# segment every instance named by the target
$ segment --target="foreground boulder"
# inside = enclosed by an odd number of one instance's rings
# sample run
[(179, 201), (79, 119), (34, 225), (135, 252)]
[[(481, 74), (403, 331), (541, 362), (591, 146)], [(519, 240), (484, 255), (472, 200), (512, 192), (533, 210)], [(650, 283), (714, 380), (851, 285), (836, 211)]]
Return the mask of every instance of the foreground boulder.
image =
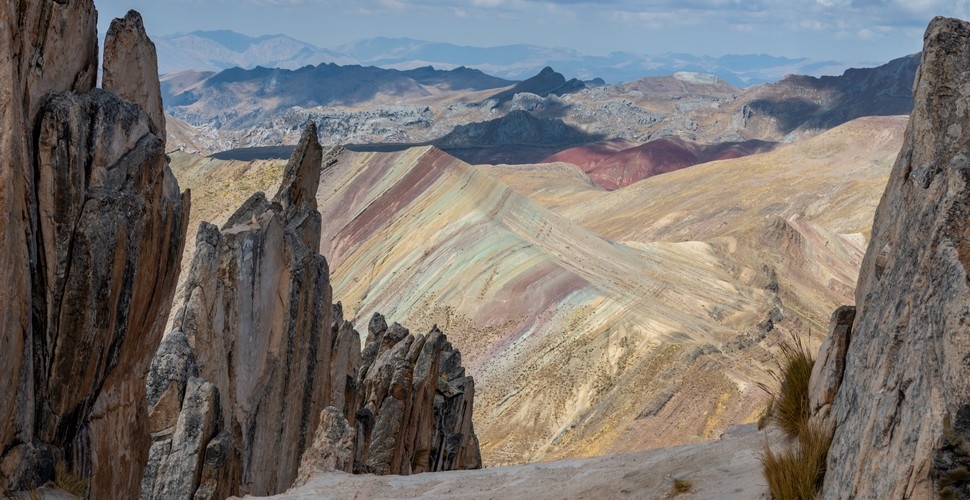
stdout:
[[(914, 87), (915, 108), (910, 119), (907, 135), (875, 217), (871, 240), (863, 263), (856, 293), (857, 310), (851, 329), (841, 328), (849, 342), (843, 359), (832, 355), (815, 378), (819, 402), (825, 404), (826, 380), (842, 380), (831, 406), (831, 418), (836, 426), (821, 498), (970, 498), (970, 378), (966, 374), (970, 355), (970, 193), (970, 23), (936, 17), (926, 32), (921, 64)], [(830, 354), (840, 352), (836, 342), (831, 342)]]
[[(96, 13), (92, 1), (18, 2), (0, 10), (0, 182), (0, 276), (6, 284), (0, 292), (0, 383), (6, 392), (0, 404), (0, 491), (33, 489), (53, 478), (56, 463), (74, 475), (88, 479), (91, 498), (136, 498), (149, 444), (144, 376), (163, 331), (166, 314), (172, 303), (188, 217), (188, 195), (181, 195), (164, 153), (164, 130), (145, 113), (143, 100), (124, 101), (114, 93), (94, 89), (97, 63)], [(106, 68), (117, 62), (108, 55)]]

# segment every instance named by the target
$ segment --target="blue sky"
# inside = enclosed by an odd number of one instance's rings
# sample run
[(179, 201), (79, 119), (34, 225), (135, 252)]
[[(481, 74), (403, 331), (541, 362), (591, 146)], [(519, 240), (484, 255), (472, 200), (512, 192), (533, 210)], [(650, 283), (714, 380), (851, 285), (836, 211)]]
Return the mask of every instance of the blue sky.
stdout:
[(329, 0), (96, 0), (102, 34), (111, 18), (122, 16), (130, 7), (142, 12), (151, 37), (197, 30), (231, 29), (251, 36), (281, 33), (325, 48), (376, 36), (405, 37), (475, 46), (492, 46), (519, 43), (571, 48), (592, 55), (621, 51), (648, 54), (675, 52), (708, 55), (767, 53), (773, 55), (853, 62), (879, 63), (920, 50), (923, 30), (934, 14), (965, 18), (970, 17), (970, 0), (689, 0), (685, 1), (583, 0), (536, 1), (530, 0), (362, 0), (354, 2)]

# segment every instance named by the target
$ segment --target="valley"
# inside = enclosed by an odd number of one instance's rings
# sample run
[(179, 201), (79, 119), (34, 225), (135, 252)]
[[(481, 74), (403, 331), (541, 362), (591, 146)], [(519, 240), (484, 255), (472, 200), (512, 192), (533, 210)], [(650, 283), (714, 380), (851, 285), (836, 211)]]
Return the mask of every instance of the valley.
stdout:
[[(833, 60), (791, 56), (614, 52), (598, 55), (521, 43), (482, 48), (385, 35), (323, 48), (286, 35), (249, 36), (235, 31), (198, 29), (149, 38), (150, 24), (134, 9), (102, 26), (94, 1), (16, 3), (0, 12), (0, 273), (0, 379), (11, 395), (0, 399), (0, 496), (15, 498), (594, 498), (970, 498), (970, 391), (965, 373), (970, 295), (969, 196), (970, 22), (936, 16), (925, 30), (922, 51), (867, 68), (847, 68)], [(586, 3), (548, 3), (542, 22), (558, 23), (555, 9), (589, 13)], [(487, 10), (478, 6), (453, 10), (455, 27)], [(288, 15), (313, 7), (295, 2), (271, 6)], [(239, 12), (267, 12), (267, 5), (245, 1)], [(865, 29), (855, 34), (861, 43), (885, 34)], [(413, 15), (400, 4), (385, 6), (403, 19)], [(387, 15), (361, 7), (348, 17)], [(495, 10), (538, 8), (497, 3)]]
[[(478, 383), (475, 422), (486, 467), (617, 454), (715, 439), (732, 426), (757, 421), (766, 402), (775, 349), (793, 335), (816, 347), (824, 337), (829, 311), (851, 301), (872, 217), (903, 136), (917, 57), (907, 57), (874, 69), (852, 70), (839, 77), (792, 77), (742, 90), (712, 76), (684, 72), (613, 85), (569, 81), (551, 68), (515, 85), (467, 69), (404, 71), (325, 65), (292, 71), (257, 69), (163, 77), (169, 112), (200, 125), (184, 131), (208, 149), (230, 149), (208, 158), (177, 136), (168, 142), (174, 172), (196, 195), (193, 220), (225, 221), (249, 191), (276, 189), (291, 132), (310, 120), (319, 123), (322, 142), (348, 143), (335, 165), (324, 170), (317, 196), (324, 225), (320, 246), (331, 267), (335, 300), (341, 300), (348, 319), (360, 325), (376, 311), (423, 331), (436, 325), (449, 332)], [(374, 90), (326, 83), (329, 77), (352, 83), (361, 70), (387, 77), (367, 80)], [(218, 105), (248, 100), (254, 107)]]
[[(333, 272), (334, 297), (343, 302), (345, 314), (357, 324), (378, 311), (421, 330), (436, 324), (450, 334), (479, 385), (475, 417), (486, 466), (570, 457), (606, 455), (715, 438), (732, 425), (756, 421), (767, 397), (755, 384), (767, 382), (774, 346), (794, 331), (817, 345), (825, 333), (828, 311), (851, 300), (871, 218), (902, 139), (904, 116), (858, 119), (809, 139), (746, 157), (717, 161), (653, 177), (611, 192), (596, 185), (576, 166), (560, 163), (525, 165), (469, 165), (431, 146), (386, 153), (344, 151), (337, 163), (324, 171), (317, 200), (326, 223), (321, 245)], [(175, 173), (197, 196), (193, 217), (219, 221), (229, 215), (218, 207), (252, 189), (273, 189), (281, 163), (222, 161), (174, 152), (171, 160)]]

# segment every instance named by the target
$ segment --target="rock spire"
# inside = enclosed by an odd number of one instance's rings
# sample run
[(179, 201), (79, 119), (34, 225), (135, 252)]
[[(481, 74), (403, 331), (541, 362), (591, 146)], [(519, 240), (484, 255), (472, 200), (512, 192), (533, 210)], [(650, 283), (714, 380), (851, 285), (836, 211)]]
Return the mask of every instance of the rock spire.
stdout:
[[(189, 194), (181, 194), (164, 155), (163, 133), (138, 102), (126, 102), (113, 92), (95, 89), (97, 58), (96, 14), (92, 0), (65, 2), (15, 2), (0, 10), (0, 179), (0, 275), (5, 284), (0, 293), (0, 384), (7, 393), (0, 401), (0, 491), (32, 489), (53, 478), (56, 465), (88, 480), (91, 498), (136, 498), (149, 446), (145, 387), (142, 377), (161, 338), (175, 289), (188, 217)], [(148, 39), (140, 24), (131, 29), (137, 35), (131, 60), (155, 66), (154, 54), (140, 49)], [(116, 54), (108, 53), (104, 67), (116, 67)], [(157, 76), (153, 75), (155, 100), (158, 96)]]

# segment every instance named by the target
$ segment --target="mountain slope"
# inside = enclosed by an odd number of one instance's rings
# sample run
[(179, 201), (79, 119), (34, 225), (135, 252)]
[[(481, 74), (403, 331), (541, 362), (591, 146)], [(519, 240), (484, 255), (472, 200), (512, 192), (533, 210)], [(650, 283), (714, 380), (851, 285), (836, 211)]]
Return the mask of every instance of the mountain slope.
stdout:
[(472, 91), (506, 86), (511, 83), (467, 68), (445, 71), (424, 68), (405, 72), (369, 66), (340, 66), (333, 64), (321, 64), (317, 66), (307, 66), (294, 70), (258, 67), (251, 69), (232, 68), (214, 74), (200, 73), (177, 73), (166, 78), (166, 105), (170, 114), (193, 124), (210, 124), (220, 128), (245, 129), (274, 120), (292, 107), (344, 106), (351, 107), (365, 103), (370, 105), (420, 99), (438, 91), (438, 87), (453, 91)]
[[(377, 308), (417, 325), (436, 323), (454, 333), (455, 343), (465, 346), (463, 357), (480, 386), (476, 401), (476, 422), (487, 463), (519, 462), (558, 453), (598, 454), (620, 444), (616, 431), (604, 432), (619, 420), (640, 429), (640, 446), (668, 444), (694, 436), (711, 437), (727, 423), (753, 419), (761, 396), (753, 386), (741, 390), (722, 375), (733, 362), (713, 354), (707, 345), (729, 341), (737, 335), (736, 326), (758, 323), (771, 309), (770, 292), (738, 283), (706, 244), (644, 245), (634, 250), (609, 242), (548, 211), (472, 167), (429, 147), (394, 153), (350, 153), (325, 174), (321, 210), (329, 224), (323, 245), (329, 246), (335, 293), (351, 316), (364, 318)], [(687, 371), (709, 383), (681, 389), (674, 388)], [(635, 424), (634, 420), (660, 398), (672, 403)], [(713, 412), (721, 401), (725, 413), (714, 417), (693, 410), (708, 404)], [(717, 310), (721, 321), (710, 320), (709, 312)], [(742, 368), (746, 380), (759, 375)]]
[(695, 143), (674, 137), (665, 137), (639, 145), (621, 148), (617, 141), (604, 141), (562, 151), (547, 158), (542, 162), (566, 162), (578, 165), (599, 185), (611, 190), (629, 185), (652, 176), (674, 171), (698, 164), (717, 160), (741, 157), (772, 149), (776, 144), (764, 141), (727, 142), (710, 145)]
[[(464, 362), (476, 379), (476, 426), (486, 465), (623, 452), (714, 438), (733, 424), (754, 420), (766, 396), (755, 384), (769, 381), (773, 345), (793, 331), (803, 335), (820, 332), (832, 306), (850, 300), (869, 222), (902, 132), (903, 118), (878, 118), (857, 121), (808, 141), (780, 147), (769, 153), (706, 164), (655, 177), (610, 193), (597, 188), (578, 168), (563, 164), (475, 168), (428, 146), (395, 152), (345, 152), (338, 163), (323, 173), (318, 200), (325, 224), (322, 248), (331, 265), (335, 300), (343, 301), (345, 314), (359, 323), (378, 309), (420, 331), (438, 323), (461, 348)], [(215, 193), (236, 189), (245, 178), (272, 184), (272, 169), (211, 160), (191, 160), (189, 155), (172, 155), (177, 173), (187, 186)], [(197, 211), (219, 216), (201, 200)], [(198, 200), (220, 199), (200, 192)]]
[(737, 263), (752, 268), (770, 268), (779, 281), (778, 290), (783, 302), (802, 311), (819, 311), (814, 331), (824, 331), (827, 314), (839, 304), (849, 302), (876, 205), (905, 130), (905, 117), (872, 117), (855, 120), (811, 139), (780, 147), (772, 151), (738, 159), (713, 162), (653, 177), (560, 212), (605, 238), (627, 242), (718, 241)]
[[(464, 67), (445, 72), (426, 67), (402, 72), (371, 67), (322, 65), (293, 71), (259, 68), (252, 70), (232, 69), (212, 76), (200, 71), (179, 73), (164, 77), (166, 112), (194, 126), (218, 132), (205, 149), (216, 151), (243, 147), (276, 146), (296, 141), (295, 133), (311, 121), (318, 123), (322, 141), (329, 144), (433, 144), (460, 126), (500, 120), (509, 113), (524, 111), (541, 120), (557, 120), (593, 139), (621, 139), (639, 144), (671, 136), (694, 142), (712, 144), (749, 141), (790, 142), (812, 136), (851, 119), (865, 115), (906, 114), (913, 104), (905, 89), (912, 85), (915, 69), (913, 57), (896, 60), (879, 67), (847, 71), (843, 76), (819, 78), (797, 76), (743, 90), (709, 74), (679, 72), (667, 77), (653, 77), (623, 84), (581, 88), (581, 82), (567, 83), (562, 75), (549, 69), (514, 88), (507, 82)], [(510, 151), (460, 153), (469, 162), (532, 163), (561, 150), (546, 146), (546, 155), (517, 158)], [(463, 147), (483, 147), (489, 144), (471, 144)], [(504, 83), (503, 88), (486, 88)], [(622, 183), (638, 178), (634, 175)]]

